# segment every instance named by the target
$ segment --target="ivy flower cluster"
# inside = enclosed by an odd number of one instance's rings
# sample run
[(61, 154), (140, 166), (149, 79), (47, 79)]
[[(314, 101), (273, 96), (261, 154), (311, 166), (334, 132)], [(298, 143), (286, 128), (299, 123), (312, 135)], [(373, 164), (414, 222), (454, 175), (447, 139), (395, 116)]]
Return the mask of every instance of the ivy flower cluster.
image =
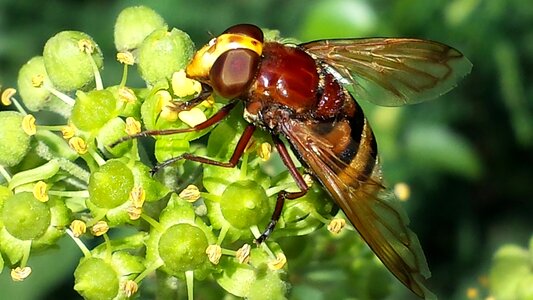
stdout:
[[(272, 149), (268, 135), (258, 133), (248, 146), (241, 162), (236, 168), (225, 168), (180, 160), (152, 176), (150, 172), (154, 164), (185, 153), (194, 153), (222, 161), (229, 159), (246, 124), (238, 108), (219, 126), (197, 132), (155, 137), (155, 141), (134, 139), (109, 147), (120, 138), (147, 130), (159, 130), (192, 127), (206, 120), (226, 103), (227, 99), (210, 97), (190, 110), (177, 112), (175, 106), (196, 96), (202, 91), (200, 83), (187, 78), (184, 71), (196, 48), (186, 32), (169, 27), (157, 13), (144, 6), (125, 8), (117, 18), (114, 31), (117, 63), (123, 64), (123, 75), (117, 85), (104, 86), (100, 73), (104, 65), (104, 57), (97, 43), (85, 32), (63, 31), (50, 38), (44, 46), (42, 55), (30, 59), (19, 71), (18, 89), (6, 88), (2, 91), (2, 104), (15, 109), (0, 111), (0, 270), (10, 269), (13, 281), (22, 281), (32, 274), (28, 259), (34, 251), (50, 249), (63, 236), (68, 235), (80, 248), (82, 256), (74, 273), (74, 289), (86, 299), (124, 299), (140, 293), (141, 282), (156, 271), (186, 282), (189, 300), (193, 298), (193, 281), (198, 280), (215, 280), (227, 293), (251, 299), (284, 299), (288, 292), (287, 273), (287, 256), (277, 241), (282, 238), (305, 235), (325, 226), (337, 234), (346, 223), (333, 217), (338, 211), (323, 190), (309, 178), (310, 191), (304, 197), (287, 203), (276, 229), (268, 241), (256, 247), (253, 241), (267, 225), (273, 210), (276, 195), (280, 190), (296, 191), (297, 187), (288, 172), (272, 172), (276, 165), (270, 158)], [(142, 87), (127, 86), (133, 65), (146, 85)], [(55, 124), (42, 124), (40, 116), (44, 111), (54, 115)], [(109, 231), (133, 228), (126, 237), (112, 238)], [(87, 241), (98, 245), (89, 250)]]

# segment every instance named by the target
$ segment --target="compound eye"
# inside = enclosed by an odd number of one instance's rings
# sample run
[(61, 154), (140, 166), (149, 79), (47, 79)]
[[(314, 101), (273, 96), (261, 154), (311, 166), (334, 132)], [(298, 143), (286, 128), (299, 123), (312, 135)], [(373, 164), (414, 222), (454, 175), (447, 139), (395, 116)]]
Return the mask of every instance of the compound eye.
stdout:
[(225, 30), (223, 33), (240, 34), (253, 38), (257, 40), (262, 43), (264, 42), (264, 39), (262, 30), (258, 27), (254, 25), (250, 24), (239, 24), (231, 27)]
[(260, 56), (252, 50), (246, 49), (233, 49), (225, 52), (218, 57), (211, 69), (209, 75), (211, 84), (214, 90), (221, 96), (229, 99), (237, 97), (244, 94), (254, 78), (259, 64)]

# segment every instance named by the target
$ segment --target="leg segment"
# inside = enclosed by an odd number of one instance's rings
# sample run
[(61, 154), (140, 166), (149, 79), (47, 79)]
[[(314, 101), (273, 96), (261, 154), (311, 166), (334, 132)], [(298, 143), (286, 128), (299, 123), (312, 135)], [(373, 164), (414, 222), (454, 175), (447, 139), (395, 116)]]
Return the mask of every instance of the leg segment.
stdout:
[(249, 124), (246, 128), (241, 136), (233, 153), (229, 161), (227, 162), (222, 162), (199, 156), (190, 153), (186, 153), (176, 157), (168, 159), (157, 165), (150, 171), (152, 175), (158, 172), (162, 168), (182, 159), (199, 162), (203, 164), (207, 164), (212, 165), (230, 168), (235, 167), (242, 155), (255, 130), (256, 126)]
[(281, 215), (286, 198), (290, 200), (299, 198), (305, 195), (309, 189), (302, 176), (298, 171), (287, 150), (285, 146), (281, 140), (276, 136), (272, 136), (275, 146), (279, 153), (282, 160), (288, 169), (291, 175), (300, 189), (302, 191), (296, 192), (292, 192), (282, 191), (278, 193), (277, 198), (276, 204), (271, 220), (262, 234), (254, 241), (258, 244), (261, 244), (273, 231)]
[(193, 127), (189, 128), (178, 129), (156, 130), (149, 130), (143, 131), (137, 134), (123, 137), (118, 140), (110, 145), (110, 147), (114, 147), (120, 143), (133, 139), (142, 137), (162, 135), (169, 135), (181, 133), (192, 132), (202, 130), (207, 128), (218, 123), (226, 117), (229, 113), (236, 105), (237, 101), (231, 101), (212, 116), (205, 121)]

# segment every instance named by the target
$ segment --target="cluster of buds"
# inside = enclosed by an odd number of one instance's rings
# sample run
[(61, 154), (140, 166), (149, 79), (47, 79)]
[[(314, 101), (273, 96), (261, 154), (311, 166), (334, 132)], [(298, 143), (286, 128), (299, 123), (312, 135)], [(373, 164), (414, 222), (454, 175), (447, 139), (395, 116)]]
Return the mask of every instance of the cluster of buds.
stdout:
[[(173, 108), (181, 102), (190, 100), (201, 92), (201, 84), (186, 77), (184, 70), (194, 53), (194, 44), (185, 32), (168, 26), (158, 14), (144, 6), (123, 9), (116, 21), (114, 34), (118, 61), (125, 68), (119, 85), (104, 86), (100, 73), (105, 61), (98, 44), (86, 33), (74, 31), (62, 31), (48, 40), (41, 56), (33, 57), (19, 70), (18, 89), (9, 88), (2, 91), (2, 105), (13, 105), (16, 110), (0, 112), (0, 264), (0, 269), (10, 267), (13, 280), (22, 281), (32, 273), (27, 260), (33, 251), (46, 249), (56, 244), (60, 237), (68, 234), (84, 254), (76, 268), (74, 289), (87, 299), (124, 299), (139, 293), (140, 282), (157, 270), (186, 282), (190, 299), (194, 280), (213, 279), (230, 294), (251, 299), (282, 299), (287, 292), (287, 249), (302, 247), (289, 241), (285, 249), (276, 241), (306, 235), (325, 225), (337, 234), (346, 224), (339, 219), (331, 220), (338, 210), (318, 185), (308, 178), (310, 189), (306, 196), (287, 203), (276, 229), (269, 239), (258, 247), (249, 245), (269, 223), (278, 191), (298, 191), (288, 172), (272, 172), (271, 141), (267, 135), (258, 133), (248, 147), (240, 164), (231, 169), (180, 161), (151, 177), (149, 148), (158, 162), (187, 153), (203, 155), (222, 161), (229, 159), (246, 124), (239, 110), (235, 110), (226, 121), (212, 129), (176, 135), (156, 137), (155, 146), (134, 139), (109, 147), (123, 136), (138, 134), (141, 130), (161, 130), (193, 127), (213, 115), (228, 100), (211, 97), (190, 110), (178, 111)], [(146, 86), (138, 88), (128, 86), (128, 72), (135, 65)], [(107, 233), (125, 227), (135, 228), (135, 232), (125, 238), (113, 239)], [(41, 124), (40, 111), (52, 111), (58, 116), (54, 124)], [(89, 250), (84, 242), (91, 237), (103, 237), (101, 244)], [(196, 141), (208, 135), (207, 144)]]

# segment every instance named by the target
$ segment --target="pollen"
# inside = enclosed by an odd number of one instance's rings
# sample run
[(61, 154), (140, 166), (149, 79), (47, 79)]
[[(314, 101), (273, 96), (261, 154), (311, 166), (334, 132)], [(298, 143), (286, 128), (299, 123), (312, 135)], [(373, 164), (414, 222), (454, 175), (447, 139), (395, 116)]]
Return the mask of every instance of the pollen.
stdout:
[(16, 93), (16, 89), (12, 88), (8, 88), (4, 90), (1, 95), (1, 101), (3, 105), (7, 106), (11, 104), (12, 103), (11, 99)]
[(127, 208), (127, 213), (131, 221), (132, 220), (137, 220), (141, 217), (142, 213), (142, 207), (136, 207), (133, 205), (132, 205)]
[(479, 293), (478, 289), (471, 287), (467, 289), (466, 294), (467, 298), (470, 299), (477, 299), (479, 297)]
[(88, 150), (86, 142), (81, 138), (79, 137), (72, 137), (68, 142), (70, 147), (75, 150), (78, 154), (82, 155), (86, 153), (87, 153)]
[(209, 245), (206, 250), (206, 253), (210, 262), (216, 265), (218, 264), (220, 259), (222, 255), (222, 249), (219, 245), (213, 244), (215, 245)]
[(61, 129), (61, 131), (63, 138), (67, 140), (73, 137), (76, 131), (76, 128), (71, 124), (64, 126)]
[(197, 186), (193, 185), (188, 185), (181, 193), (180, 191), (179, 197), (189, 202), (194, 202), (200, 198), (200, 192)]
[(202, 88), (201, 83), (198, 81), (193, 79), (187, 78), (186, 73), (184, 69), (173, 73), (171, 81), (173, 92), (176, 97), (182, 98), (190, 96), (197, 95), (201, 92)]
[(37, 74), (31, 78), (31, 82), (33, 87), (38, 88), (42, 87), (43, 84), (45, 79), (44, 75), (40, 74)]
[(22, 128), (27, 135), (32, 136), (36, 134), (36, 126), (35, 124), (36, 120), (34, 116), (30, 114), (24, 116), (22, 122)]
[(140, 132), (141, 132), (141, 123), (134, 118), (133, 117), (129, 117), (127, 118), (126, 119), (126, 126), (125, 130), (128, 135), (134, 135)]
[(141, 208), (143, 205), (145, 201), (146, 197), (146, 193), (143, 187), (139, 186), (135, 187), (134, 187), (130, 193), (129, 197), (132, 202), (133, 207), (137, 208)]
[(285, 265), (287, 261), (286, 257), (283, 253), (279, 253), (276, 258), (276, 259), (268, 263), (269, 268), (272, 270), (278, 270), (282, 269)]
[(328, 224), (327, 228), (329, 231), (335, 234), (337, 234), (346, 226), (346, 222), (344, 219), (340, 218), (335, 218)]
[(118, 99), (126, 103), (130, 103), (131, 104), (136, 102), (137, 98), (133, 90), (127, 87), (120, 87), (118, 90)]
[(109, 225), (104, 221), (98, 221), (97, 223), (93, 225), (91, 229), (91, 233), (95, 236), (101, 236), (105, 234), (109, 229)]
[(259, 156), (263, 161), (267, 161), (270, 158), (272, 150), (272, 146), (270, 143), (264, 142), (259, 147), (257, 151)]
[(410, 188), (408, 184), (402, 182), (400, 183), (395, 184), (394, 189), (394, 193), (399, 200), (402, 201), (407, 201), (410, 197)]
[(30, 267), (26, 267), (20, 268), (22, 267), (16, 267), (16, 268), (11, 270), (11, 277), (13, 281), (22, 281), (26, 279), (30, 275), (32, 271)]
[(117, 60), (118, 61), (123, 64), (128, 65), (133, 65), (134, 63), (134, 57), (132, 53), (128, 51), (124, 51), (126, 52), (118, 52), (116, 56)]
[(41, 202), (46, 202), (50, 199), (49, 198), (47, 191), (47, 184), (43, 181), (38, 181), (34, 186), (33, 190), (33, 194), (35, 198)]
[(251, 247), (249, 244), (244, 244), (242, 247), (237, 250), (236, 255), (237, 260), (238, 258), (239, 263), (244, 264), (248, 263), (250, 259), (250, 255)]
[(215, 100), (213, 96), (211, 95), (209, 96), (208, 97), (208, 98), (201, 102), (201, 106), (202, 105), (207, 108), (212, 108), (214, 105), (215, 104)]
[(138, 290), (138, 285), (135, 281), (131, 280), (126, 280), (128, 281), (125, 281), (122, 288), (127, 298), (129, 298), (135, 294)]
[(94, 51), (95, 47), (93, 43), (90, 40), (86, 39), (82, 39), (78, 41), (78, 47), (80, 51), (88, 54), (92, 54)]
[(78, 238), (86, 232), (86, 223), (80, 220), (74, 220), (70, 225), (70, 227), (69, 227), (73, 233), (74, 237)]
[(157, 111), (160, 111), (160, 117), (170, 122), (174, 122), (178, 119), (178, 115), (176, 111), (172, 108), (172, 98), (169, 92), (167, 91), (158, 91), (156, 94), (157, 98), (158, 96), (157, 103)]
[(307, 187), (309, 187), (309, 188), (313, 185), (314, 181), (311, 175), (306, 173), (306, 174), (303, 175), (304, 182), (306, 183)]
[(183, 111), (179, 112), (178, 116), (180, 120), (187, 124), (188, 126), (193, 127), (206, 121), (207, 119), (206, 115), (204, 113), (201, 109), (195, 107), (188, 111)]

